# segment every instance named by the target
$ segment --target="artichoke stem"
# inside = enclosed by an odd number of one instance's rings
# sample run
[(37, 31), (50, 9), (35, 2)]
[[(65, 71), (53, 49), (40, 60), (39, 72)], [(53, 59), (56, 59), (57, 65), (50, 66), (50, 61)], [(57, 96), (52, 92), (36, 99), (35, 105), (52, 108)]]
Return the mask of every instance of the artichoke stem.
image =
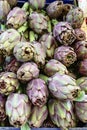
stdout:
[(52, 23), (54, 27), (56, 24), (58, 24), (58, 21), (56, 19), (52, 19)]
[(52, 32), (52, 28), (50, 20), (48, 23), (48, 31), (49, 33)]
[(29, 2), (25, 2), (23, 6), (22, 7), (23, 10), (28, 11), (29, 9), (29, 5), (30, 7)]
[(6, 27), (5, 24), (0, 23), (0, 30), (3, 31), (4, 31)]
[(21, 130), (31, 130), (28, 124), (26, 123), (25, 125), (21, 126)]
[(46, 82), (44, 83), (48, 83), (49, 76), (48, 78), (46, 75), (40, 74), (39, 77), (40, 78)]
[(28, 26), (21, 26), (18, 30), (19, 33), (21, 33), (25, 32), (28, 28)]
[(35, 35), (33, 31), (30, 31), (29, 36), (30, 42), (36, 41), (35, 40)]
[(84, 100), (85, 92), (83, 91), (78, 91), (78, 95), (75, 99), (74, 101), (78, 101), (76, 102), (83, 101)]

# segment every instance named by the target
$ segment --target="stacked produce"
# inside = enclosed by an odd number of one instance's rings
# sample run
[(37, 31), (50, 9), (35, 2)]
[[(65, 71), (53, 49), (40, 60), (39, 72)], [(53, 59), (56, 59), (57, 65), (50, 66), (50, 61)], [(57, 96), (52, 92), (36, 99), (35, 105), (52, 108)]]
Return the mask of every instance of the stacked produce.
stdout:
[(84, 20), (83, 11), (78, 7), (74, 7), (74, 5), (66, 4), (59, 0), (52, 3), (45, 7), (46, 0), (29, 0), (29, 2), (24, 3), (23, 7), (16, 7), (17, 0), (6, 0), (4, 1), (0, 1), (0, 22), (4, 21), (5, 29), (0, 31), (0, 121), (2, 121), (1, 125), (7, 126), (21, 127), (22, 129), (28, 129), (28, 127), (37, 127), (35, 128), (44, 127), (59, 127), (63, 130), (67, 130), (71, 128), (80, 126), (79, 122), (87, 123), (87, 76), (87, 46), (86, 35), (81, 29)]

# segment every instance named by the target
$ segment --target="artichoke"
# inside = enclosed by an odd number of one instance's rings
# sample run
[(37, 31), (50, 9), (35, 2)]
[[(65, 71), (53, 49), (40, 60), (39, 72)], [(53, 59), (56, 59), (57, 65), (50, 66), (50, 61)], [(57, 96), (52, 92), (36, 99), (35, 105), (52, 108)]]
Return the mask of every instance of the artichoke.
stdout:
[(73, 111), (73, 107), (74, 107), (72, 102), (70, 100), (60, 101), (55, 99), (51, 99), (48, 104), (49, 112), (52, 122), (63, 130), (68, 130), (68, 129), (76, 126), (76, 119)]
[(87, 77), (80, 77), (79, 80), (78, 78), (76, 82), (77, 84), (81, 89), (81, 90), (85, 91), (86, 94), (87, 92)]
[(61, 44), (66, 45), (71, 45), (76, 39), (75, 32), (73, 28), (72, 28), (68, 22), (60, 22), (54, 26), (53, 33), (54, 36)]
[(61, 1), (55, 1), (51, 3), (50, 3), (46, 9), (47, 13), (48, 14), (50, 18), (57, 18), (62, 14), (63, 8), (63, 2)]
[(69, 12), (66, 17), (66, 21), (71, 24), (72, 27), (75, 28), (80, 28), (82, 26), (84, 19), (83, 11), (78, 7), (76, 8), (75, 8), (69, 11)]
[(46, 57), (48, 58), (52, 58), (54, 54), (55, 49), (57, 46), (57, 44), (55, 39), (52, 35), (46, 34), (42, 35), (42, 36), (39, 40), (39, 41), (46, 52)]
[(17, 73), (18, 68), (19, 70), (20, 64), (14, 57), (6, 57), (5, 60), (4, 66), (4, 70), (10, 72)]
[(73, 5), (69, 4), (64, 4), (63, 6), (63, 10), (61, 15), (66, 16), (68, 12), (72, 9), (73, 9)]
[(40, 9), (44, 7), (45, 5), (46, 0), (29, 0), (30, 5), (35, 9)]
[(10, 6), (8, 2), (6, 1), (8, 0), (0, 0), (0, 22), (2, 22), (6, 20), (7, 14), (8, 14), (10, 10)]
[(54, 59), (58, 60), (66, 66), (68, 67), (76, 61), (77, 59), (76, 53), (75, 53), (73, 48), (69, 46), (62, 46), (58, 47), (55, 51), (54, 55)]
[(10, 95), (9, 95), (6, 102), (6, 114), (9, 118), (9, 120), (10, 124), (16, 127), (18, 127), (24, 125), (27, 121), (30, 115), (31, 111), (31, 104), (29, 100), (28, 99), (27, 95), (23, 94), (14, 93)]
[(38, 34), (42, 34), (46, 32), (48, 32), (48, 25), (49, 17), (44, 15), (41, 13), (34, 12), (30, 14), (29, 17), (29, 24), (30, 28)]
[(38, 78), (39, 74), (39, 70), (37, 65), (33, 62), (28, 62), (26, 63), (25, 63), (18, 69), (17, 74), (17, 78), (21, 81), (26, 82), (34, 78)]
[(48, 114), (47, 106), (44, 105), (44, 106), (40, 108), (41, 107), (34, 106), (30, 117), (29, 120), (29, 125), (32, 127), (36, 127), (37, 128), (41, 127), (43, 123), (46, 119)]
[(84, 123), (87, 123), (87, 95), (85, 95), (84, 100), (81, 102), (76, 102), (75, 104), (75, 108), (76, 114), (79, 119), (80, 120)]
[(57, 73), (56, 74), (49, 78), (48, 82), (48, 86), (51, 93), (55, 98), (62, 100), (68, 99), (73, 100), (78, 97), (78, 92), (80, 91), (80, 87), (78, 85), (77, 87), (76, 80), (69, 76), (65, 74), (61, 74)]
[(87, 76), (87, 59), (85, 59), (79, 63), (79, 73), (83, 75), (83, 76)]
[(2, 74), (1, 72), (0, 79), (0, 93), (6, 95), (12, 94), (11, 93), (16, 91), (19, 87), (19, 82), (15, 73), (11, 72), (3, 72)]
[(14, 55), (17, 60), (18, 61), (22, 62), (26, 62), (32, 60), (34, 57), (34, 50), (35, 50), (33, 45), (31, 43), (27, 42), (21, 42), (17, 44), (14, 48)]
[(86, 40), (86, 33), (82, 30), (78, 28), (79, 29), (75, 29), (76, 40), (78, 41), (82, 41)]
[(34, 79), (29, 82), (26, 89), (27, 94), (29, 97), (29, 98), (33, 104), (34, 105), (40, 107), (44, 106), (44, 105), (47, 101), (48, 94), (48, 90), (44, 80), (37, 78), (39, 79)]
[(78, 59), (82, 59), (82, 60), (87, 58), (87, 41), (79, 41), (75, 43), (74, 47), (75, 53), (76, 51), (77, 57)]
[(65, 66), (60, 62), (54, 59), (50, 59), (52, 60), (49, 60), (47, 64), (46, 63), (44, 71), (47, 76), (52, 76), (57, 72), (61, 74), (68, 74), (68, 70), (67, 70), (66, 66)]
[(4, 56), (8, 56), (12, 54), (13, 52), (13, 50), (16, 44), (18, 44), (22, 39), (21, 35), (14, 29), (9, 29), (7, 30), (0, 35), (0, 54)]
[(0, 94), (0, 122), (5, 120), (6, 118), (5, 105), (6, 100), (4, 96)]
[(14, 7), (16, 8), (12, 8), (14, 9), (10, 11), (7, 17), (7, 23), (6, 23), (8, 27), (11, 27), (17, 29), (23, 25), (25, 23), (26, 23), (27, 18), (27, 14), (26, 11), (18, 7)]
[(7, 0), (11, 7), (15, 6), (17, 4), (17, 0)]
[(44, 49), (41, 44), (37, 42), (33, 42), (34, 50), (34, 61), (39, 67), (40, 68), (44, 66), (45, 62), (46, 54)]

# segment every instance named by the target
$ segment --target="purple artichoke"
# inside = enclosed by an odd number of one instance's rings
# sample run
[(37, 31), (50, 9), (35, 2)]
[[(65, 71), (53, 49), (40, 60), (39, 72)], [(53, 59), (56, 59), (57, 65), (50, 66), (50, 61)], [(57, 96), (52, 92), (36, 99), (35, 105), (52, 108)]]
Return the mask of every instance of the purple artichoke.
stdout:
[(75, 105), (75, 111), (78, 118), (80, 120), (84, 123), (87, 123), (87, 95), (85, 95), (84, 100), (81, 102), (76, 102)]
[(14, 7), (16, 8), (12, 8), (14, 9), (10, 11), (7, 17), (7, 23), (6, 23), (8, 27), (12, 27), (16, 29), (17, 29), (23, 25), (25, 23), (26, 23), (27, 18), (27, 14), (26, 11), (18, 7)]
[(68, 74), (68, 70), (67, 70), (66, 66), (65, 66), (60, 62), (54, 59), (50, 59), (52, 60), (49, 60), (47, 64), (46, 63), (44, 71), (47, 76), (52, 76), (57, 72), (61, 74)]
[(30, 28), (38, 34), (42, 34), (46, 32), (48, 32), (48, 25), (49, 17), (42, 14), (40, 13), (34, 12), (30, 14), (29, 17), (29, 24)]
[(86, 40), (86, 33), (82, 30), (78, 28), (79, 29), (75, 29), (76, 40), (78, 41), (82, 41)]
[(75, 43), (74, 47), (75, 53), (76, 51), (77, 57), (78, 59), (82, 59), (82, 60), (87, 58), (87, 41), (79, 41)]
[(48, 115), (47, 105), (46, 107), (45, 105), (41, 107), (42, 108), (35, 106), (34, 106), (30, 117), (29, 120), (29, 125), (32, 127), (36, 127), (37, 128), (41, 127), (43, 123), (46, 119)]
[(75, 115), (73, 110), (74, 106), (72, 102), (69, 100), (62, 101), (54, 99), (51, 99), (48, 104), (48, 108), (51, 119), (54, 124), (58, 126), (56, 127), (59, 127), (63, 130), (68, 130), (68, 129), (76, 126), (76, 120)]
[(75, 53), (73, 48), (69, 46), (62, 46), (58, 47), (55, 51), (54, 55), (54, 59), (58, 60), (66, 66), (68, 67), (76, 61), (77, 59), (76, 53)]
[(4, 65), (4, 70), (10, 72), (17, 73), (18, 68), (19, 70), (20, 64), (14, 57), (10, 58), (11, 57), (6, 57)]
[(77, 85), (81, 88), (81, 90), (85, 91), (86, 94), (87, 92), (87, 77), (82, 77), (76, 80), (78, 81), (76, 81)]
[(4, 96), (0, 94), (0, 122), (5, 120), (6, 118), (5, 105), (6, 100)]
[(54, 36), (61, 44), (66, 45), (71, 45), (76, 39), (75, 32), (73, 28), (72, 28), (68, 22), (60, 22), (54, 26), (53, 33)]
[(83, 75), (83, 76), (87, 76), (87, 59), (84, 59), (84, 60), (80, 62), (79, 67), (79, 73)]
[(48, 86), (51, 93), (55, 98), (62, 100), (68, 99), (73, 100), (78, 97), (78, 92), (80, 91), (80, 87), (78, 85), (77, 87), (76, 80), (69, 76), (68, 75), (56, 73), (57, 74), (53, 75), (50, 79), (49, 77), (48, 84)]
[(3, 72), (2, 74), (1, 72), (0, 79), (0, 93), (6, 95), (8, 95), (16, 91), (19, 87), (19, 82), (15, 73), (11, 72)]
[(48, 94), (48, 90), (44, 80), (40, 79), (34, 79), (32, 80), (28, 83), (26, 91), (27, 91), (27, 96), (28, 94), (29, 98), (34, 105), (40, 107), (42, 107), (47, 101)]
[(9, 95), (6, 102), (6, 113), (9, 118), (9, 120), (10, 124), (16, 127), (23, 126), (27, 121), (30, 115), (31, 111), (31, 104), (29, 100), (28, 99), (27, 95), (23, 94), (14, 93), (10, 95)]
[(41, 44), (37, 42), (33, 42), (34, 50), (34, 61), (39, 67), (39, 68), (44, 66), (45, 64), (46, 53), (44, 49)]
[(11, 7), (15, 6), (17, 4), (17, 0), (7, 0)]
[(83, 11), (78, 7), (76, 8), (75, 8), (69, 11), (69, 12), (66, 17), (66, 21), (71, 24), (72, 27), (75, 28), (80, 28), (82, 26), (84, 19)]
[(39, 70), (37, 65), (33, 62), (28, 62), (26, 63), (25, 63), (18, 69), (17, 74), (17, 78), (21, 81), (26, 82), (34, 78), (38, 78), (39, 74)]
[(52, 58), (54, 54), (55, 49), (57, 46), (56, 40), (55, 39), (52, 35), (46, 34), (42, 35), (42, 36), (39, 41), (46, 52), (46, 57), (48, 58)]
[(73, 5), (71, 4), (64, 4), (63, 7), (62, 15), (65, 16), (66, 16), (68, 12), (72, 9), (73, 9)]
[(49, 17), (53, 18), (57, 18), (62, 14), (63, 8), (63, 1), (55, 1), (51, 3), (50, 3), (46, 9), (47, 13), (49, 16)]
[(40, 9), (44, 7), (45, 5), (46, 0), (29, 0), (30, 5), (35, 9)]

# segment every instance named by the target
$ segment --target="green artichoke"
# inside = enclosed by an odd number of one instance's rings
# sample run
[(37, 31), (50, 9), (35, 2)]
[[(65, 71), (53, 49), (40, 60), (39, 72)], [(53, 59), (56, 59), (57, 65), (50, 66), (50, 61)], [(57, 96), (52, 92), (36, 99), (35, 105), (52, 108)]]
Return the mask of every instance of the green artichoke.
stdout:
[(84, 19), (83, 10), (82, 12), (81, 8), (77, 7), (78, 8), (75, 8), (69, 11), (69, 12), (66, 17), (66, 21), (71, 24), (72, 27), (75, 28), (80, 28), (82, 26)]
[(1, 72), (0, 79), (0, 93), (6, 95), (12, 94), (11, 93), (16, 91), (19, 87), (19, 82), (15, 73), (11, 72), (3, 72), (2, 74)]
[(59, 23), (55, 25), (53, 31), (53, 35), (61, 44), (66, 45), (70, 45), (76, 40), (75, 31), (74, 30), (68, 22), (59, 22)]
[(35, 50), (33, 44), (32, 44), (28, 42), (21, 42), (17, 44), (14, 48), (14, 53), (13, 51), (15, 58), (18, 60), (16, 61), (25, 62), (32, 60), (34, 57), (34, 52)]
[(50, 18), (57, 18), (62, 14), (63, 8), (63, 2), (61, 1), (55, 1), (51, 3), (50, 3), (46, 9), (47, 13), (48, 14)]
[(62, 100), (68, 99), (72, 100), (76, 100), (74, 99), (77, 98), (80, 90), (80, 88), (78, 85), (77, 87), (76, 80), (69, 76), (65, 74), (61, 74), (57, 73), (56, 74), (49, 78), (48, 83), (48, 87), (52, 95), (56, 98)]
[(46, 32), (48, 32), (48, 25), (49, 17), (42, 14), (43, 13), (34, 12), (30, 14), (29, 17), (29, 27), (38, 34), (42, 34)]
[(38, 66), (40, 68), (44, 66), (45, 64), (46, 53), (44, 49), (40, 43), (35, 41), (34, 43), (33, 41), (34, 51), (34, 61)]
[(26, 89), (27, 94), (29, 97), (29, 98), (33, 104), (34, 105), (40, 107), (44, 106), (45, 103), (46, 105), (48, 94), (48, 90), (44, 80), (37, 78), (39, 79), (34, 79), (29, 82)]
[(39, 41), (46, 52), (46, 58), (53, 58), (54, 53), (56, 46), (57, 48), (57, 43), (55, 39), (52, 35), (48, 34), (46, 34), (42, 35), (42, 36), (39, 40)]
[(27, 95), (23, 94), (14, 93), (10, 95), (9, 95), (7, 99), (5, 109), (6, 107), (6, 114), (9, 118), (9, 120), (10, 124), (16, 127), (18, 127), (24, 125), (27, 121), (30, 115), (31, 111), (31, 104), (29, 100), (28, 99)]
[(0, 54), (4, 56), (8, 56), (12, 54), (13, 54), (13, 50), (16, 44), (17, 45), (22, 39), (22, 38), (20, 34), (14, 29), (9, 29), (7, 30), (0, 35)]
[(78, 81), (76, 81), (77, 85), (81, 88), (81, 90), (85, 91), (86, 94), (87, 92), (87, 77), (82, 77), (76, 80)]
[(41, 107), (34, 106), (30, 117), (29, 120), (29, 125), (32, 127), (36, 127), (37, 128), (41, 127), (43, 123), (46, 119), (48, 115), (47, 105), (46, 107), (44, 104), (44, 106), (40, 108)]
[(6, 118), (5, 106), (6, 100), (4, 96), (0, 94), (0, 122), (5, 120)]
[(54, 55), (54, 59), (55, 59), (59, 61), (64, 64), (64, 65), (68, 67), (74, 63), (77, 59), (77, 57), (76, 53), (75, 53), (73, 48), (69, 46), (62, 46), (58, 47), (55, 51)]
[(6, 1), (8, 0), (0, 0), (0, 22), (1, 22), (5, 21), (8, 14), (10, 10), (10, 6), (8, 2)]
[(25, 63), (18, 69), (17, 74), (17, 78), (21, 81), (26, 82), (34, 78), (38, 78), (39, 74), (39, 70), (37, 65), (33, 62), (28, 62), (26, 63)]
[(40, 9), (44, 7), (45, 5), (46, 0), (29, 0), (30, 5), (35, 9)]
[(68, 74), (68, 70), (67, 70), (66, 66), (65, 66), (60, 62), (54, 59), (50, 59), (52, 60), (49, 60), (47, 64), (46, 63), (44, 71), (47, 76), (52, 76), (57, 72), (61, 74)]
[(54, 99), (51, 99), (48, 104), (49, 112), (52, 122), (63, 130), (68, 130), (68, 129), (76, 126), (76, 120), (73, 109), (74, 108), (73, 103), (69, 100), (62, 101)]

